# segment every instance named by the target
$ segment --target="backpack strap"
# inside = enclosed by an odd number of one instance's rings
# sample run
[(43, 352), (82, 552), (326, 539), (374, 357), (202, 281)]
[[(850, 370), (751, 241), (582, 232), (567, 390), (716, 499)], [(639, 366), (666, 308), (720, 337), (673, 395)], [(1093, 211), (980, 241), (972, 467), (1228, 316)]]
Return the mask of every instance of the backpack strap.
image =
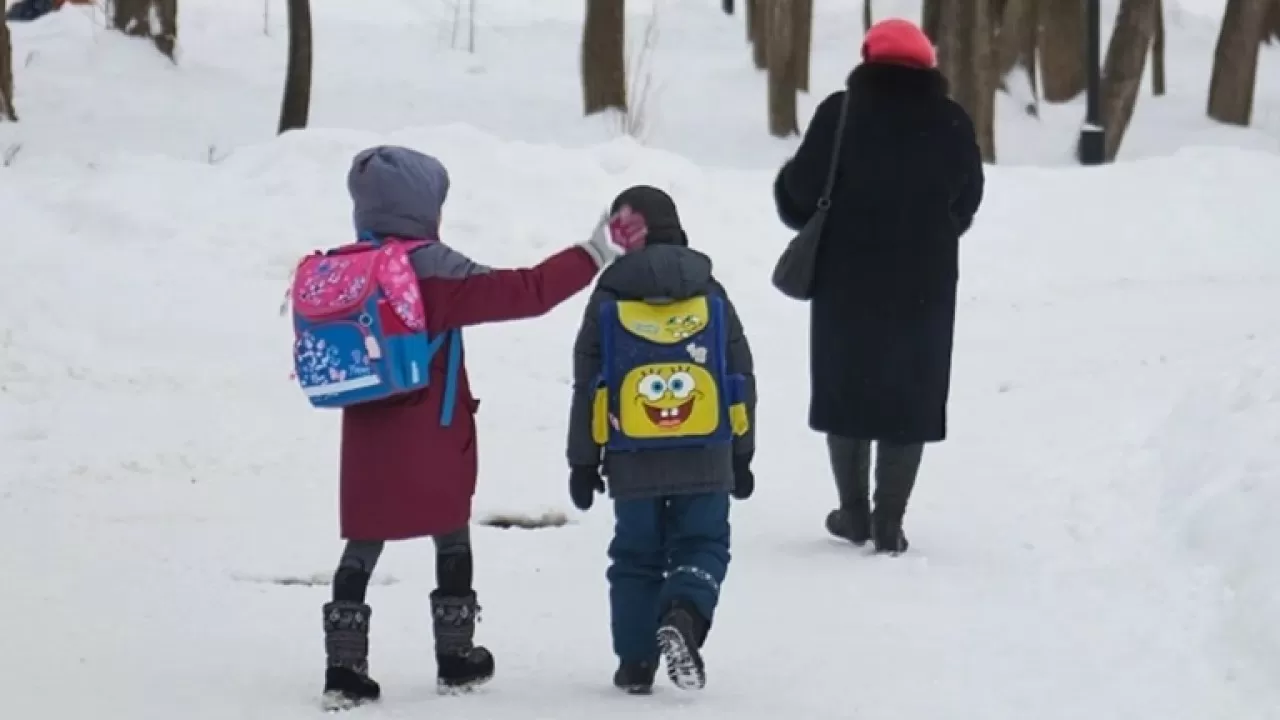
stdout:
[(449, 343), (444, 394), (442, 401), (441, 423), (443, 427), (449, 427), (452, 422), (457, 399), (457, 382), (461, 367), (462, 347), (462, 335), (460, 330), (454, 329), (439, 336)]

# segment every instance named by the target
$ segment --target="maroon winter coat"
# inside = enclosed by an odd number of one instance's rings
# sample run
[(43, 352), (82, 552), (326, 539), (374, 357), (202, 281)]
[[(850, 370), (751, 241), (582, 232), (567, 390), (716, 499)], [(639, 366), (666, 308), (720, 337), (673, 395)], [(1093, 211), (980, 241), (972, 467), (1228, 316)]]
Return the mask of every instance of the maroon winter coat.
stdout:
[[(476, 400), (471, 392), (464, 358), (457, 380), (457, 404), (451, 426), (445, 427), (440, 423), (448, 353), (442, 349), (432, 361), (430, 387), (416, 393), (344, 410), (342, 425), (341, 473), (341, 532), (344, 539), (385, 541), (444, 534), (464, 527), (469, 521), (477, 477)], [(589, 253), (577, 247), (560, 252), (531, 269), (489, 270), (473, 263), (443, 245), (436, 244), (413, 253), (427, 315), (428, 332), (433, 335), (478, 324), (540, 316), (586, 287), (599, 269)]]

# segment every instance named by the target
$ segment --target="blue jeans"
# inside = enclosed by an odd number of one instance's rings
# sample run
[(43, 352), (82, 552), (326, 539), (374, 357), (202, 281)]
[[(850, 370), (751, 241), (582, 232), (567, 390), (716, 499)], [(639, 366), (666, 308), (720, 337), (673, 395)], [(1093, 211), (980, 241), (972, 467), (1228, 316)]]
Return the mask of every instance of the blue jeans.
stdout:
[(610, 587), (611, 623), (614, 651), (622, 662), (653, 662), (658, 657), (656, 634), (662, 614), (676, 601), (691, 604), (709, 625), (713, 617), (730, 559), (729, 493), (707, 493), (614, 502), (616, 523), (615, 534), (608, 551), (611, 562), (607, 575)]

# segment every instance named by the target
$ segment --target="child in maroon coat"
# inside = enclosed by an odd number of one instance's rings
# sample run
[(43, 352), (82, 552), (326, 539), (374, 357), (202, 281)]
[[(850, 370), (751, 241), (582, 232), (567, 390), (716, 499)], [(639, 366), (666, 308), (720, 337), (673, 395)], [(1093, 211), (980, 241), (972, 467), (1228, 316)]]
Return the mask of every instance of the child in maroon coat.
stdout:
[[(430, 388), (378, 402), (348, 408), (343, 412), (341, 463), (341, 526), (346, 545), (334, 577), (332, 601), (323, 606), (327, 660), (325, 695), (328, 706), (347, 706), (379, 697), (380, 687), (368, 674), (368, 635), (371, 610), (364, 600), (369, 579), (386, 541), (431, 536), (437, 547), (436, 588), (431, 595), (439, 689), (452, 690), (484, 683), (494, 674), (494, 658), (486, 648), (473, 644), (477, 606), (468, 526), (477, 476), (475, 413), (479, 404), (471, 392), (464, 361), (456, 377), (456, 411), (447, 426), (442, 421), (447, 352), (440, 352), (432, 359)], [(429, 242), (410, 255), (421, 289), (430, 336), (474, 325), (540, 316), (586, 287), (610, 260), (643, 242), (643, 221), (602, 218), (588, 240), (555, 254), (530, 269), (489, 269), (478, 264), (438, 241), (440, 214), (449, 186), (448, 173), (438, 160), (404, 147), (375, 147), (357, 154), (348, 177), (357, 232)]]

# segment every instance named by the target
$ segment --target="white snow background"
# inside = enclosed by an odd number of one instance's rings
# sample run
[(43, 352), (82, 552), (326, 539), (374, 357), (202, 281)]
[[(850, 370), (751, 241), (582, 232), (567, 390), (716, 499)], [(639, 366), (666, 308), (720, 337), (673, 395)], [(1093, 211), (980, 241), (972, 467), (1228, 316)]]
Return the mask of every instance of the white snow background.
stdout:
[[(708, 651), (709, 687), (694, 696), (662, 684), (653, 698), (620, 697), (611, 687), (604, 554), (613, 523), (606, 501), (585, 515), (570, 508), (563, 455), (572, 341), (584, 295), (539, 320), (469, 331), (469, 364), (481, 405), (478, 514), (567, 512), (568, 526), (536, 531), (475, 528), (478, 591), (485, 611), (478, 638), (497, 654), (496, 681), (468, 698), (436, 697), (427, 596), (434, 582), (430, 542), (392, 545), (373, 586), (372, 672), (385, 686), (385, 702), (356, 712), (370, 717), (517, 720), (618, 717), (978, 720), (1270, 720), (1280, 717), (1280, 524), (1280, 239), (1273, 221), (1280, 178), (1280, 50), (1263, 49), (1253, 130), (1219, 128), (1202, 116), (1221, 1), (1167, 2), (1170, 95), (1142, 98), (1118, 165), (1081, 170), (1069, 159), (1082, 104), (1048, 107), (1038, 122), (1001, 99), (998, 150), (979, 220), (964, 241), (950, 441), (928, 449), (908, 527), (913, 549), (900, 559), (875, 558), (825, 537), (821, 520), (835, 499), (822, 439), (807, 429), (807, 310), (772, 291), (767, 273), (788, 235), (774, 218), (772, 174), (796, 144), (764, 136), (764, 78), (751, 68), (741, 17), (725, 18), (712, 0), (660, 2), (650, 132), (640, 141), (620, 137), (608, 121), (580, 119), (577, 61), (581, 0), (478, 0), (476, 53), (451, 48), (453, 0), (317, 0), (313, 130), (273, 138), (286, 45), (283, 0), (271, 0), (266, 36), (259, 1), (182, 0), (180, 64), (103, 29), (100, 12), (72, 8), (13, 30), (21, 124), (0, 126), (0, 309), (0, 692), (5, 720), (290, 720), (315, 716), (324, 663), (319, 612), (341, 544), (336, 533), (337, 415), (311, 410), (289, 378), (290, 327), (277, 311), (297, 256), (350, 238), (344, 176), (351, 154), (373, 143), (403, 143), (440, 156), (453, 173), (443, 237), (484, 263), (523, 265), (584, 237), (605, 202), (630, 183), (656, 183), (675, 195), (694, 245), (712, 255), (753, 340), (761, 389), (756, 497), (733, 506), (734, 557)], [(813, 96), (802, 98), (802, 121), (853, 65), (860, 41), (860, 3), (818, 1)], [(650, 4), (632, 1), (631, 36), (642, 35)], [(877, 12), (918, 13), (915, 2), (876, 2)]]

